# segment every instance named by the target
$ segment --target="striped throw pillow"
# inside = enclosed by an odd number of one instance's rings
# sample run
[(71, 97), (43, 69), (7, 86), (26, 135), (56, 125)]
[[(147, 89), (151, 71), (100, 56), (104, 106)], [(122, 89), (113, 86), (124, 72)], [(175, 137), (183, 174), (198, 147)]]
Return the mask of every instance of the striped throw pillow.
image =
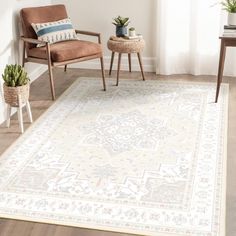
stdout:
[[(78, 40), (75, 30), (74, 31), (70, 18), (65, 19), (53, 22), (41, 23), (33, 23), (31, 24), (37, 35), (39, 40), (47, 41), (50, 45), (51, 44), (62, 41), (73, 40)], [(38, 43), (37, 47), (40, 47), (45, 45), (39, 44)]]

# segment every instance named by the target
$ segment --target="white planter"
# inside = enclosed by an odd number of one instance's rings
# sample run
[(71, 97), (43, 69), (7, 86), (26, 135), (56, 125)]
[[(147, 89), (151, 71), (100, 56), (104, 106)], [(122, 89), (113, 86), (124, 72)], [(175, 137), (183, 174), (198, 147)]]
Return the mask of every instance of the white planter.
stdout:
[(236, 27), (236, 13), (228, 13), (228, 24), (231, 25), (235, 25)]
[(135, 37), (136, 35), (136, 34), (135, 30), (131, 31), (129, 29), (129, 36), (131, 37)]

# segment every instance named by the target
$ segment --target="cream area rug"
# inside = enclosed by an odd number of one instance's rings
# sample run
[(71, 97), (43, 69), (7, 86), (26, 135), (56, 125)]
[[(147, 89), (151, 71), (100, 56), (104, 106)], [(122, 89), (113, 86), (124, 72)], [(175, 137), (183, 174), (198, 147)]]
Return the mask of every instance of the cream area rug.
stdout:
[(0, 217), (81, 227), (142, 235), (163, 236), (224, 236), (225, 206), (225, 176), (227, 129), (228, 85), (222, 85), (219, 103), (214, 103), (215, 83), (195, 83), (123, 80), (118, 87), (114, 86), (114, 81), (110, 81), (107, 93), (100, 90), (101, 85), (99, 79), (79, 79), (63, 95), (0, 159)]

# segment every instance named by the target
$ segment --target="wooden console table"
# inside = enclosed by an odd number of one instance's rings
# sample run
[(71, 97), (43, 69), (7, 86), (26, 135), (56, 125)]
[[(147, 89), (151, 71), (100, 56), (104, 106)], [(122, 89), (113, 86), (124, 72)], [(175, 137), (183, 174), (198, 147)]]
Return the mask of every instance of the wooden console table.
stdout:
[(236, 37), (223, 37), (225, 36), (221, 37), (220, 36), (221, 42), (220, 56), (218, 72), (217, 85), (215, 101), (216, 104), (218, 102), (219, 92), (220, 92), (220, 88), (222, 81), (225, 60), (226, 52), (227, 47), (236, 47)]

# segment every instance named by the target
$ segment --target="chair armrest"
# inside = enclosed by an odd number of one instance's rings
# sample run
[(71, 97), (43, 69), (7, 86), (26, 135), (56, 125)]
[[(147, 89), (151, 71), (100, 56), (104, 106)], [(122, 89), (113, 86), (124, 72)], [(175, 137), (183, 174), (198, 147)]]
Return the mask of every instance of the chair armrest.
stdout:
[(92, 36), (98, 37), (98, 41), (101, 45), (101, 34), (100, 33), (85, 31), (79, 30), (75, 30), (76, 34), (80, 34)]
[(25, 42), (35, 44), (41, 44), (45, 45), (49, 43), (45, 41), (44, 41), (31, 38), (26, 38), (22, 36), (21, 35), (21, 39)]
[[(44, 41), (31, 38), (27, 38), (23, 36), (21, 36), (21, 40), (22, 39), (24, 43), (40, 44), (41, 44), (45, 46), (46, 46), (46, 51), (48, 60), (51, 65), (51, 59), (50, 44), (48, 42)], [(25, 46), (24, 49), (25, 51)]]

